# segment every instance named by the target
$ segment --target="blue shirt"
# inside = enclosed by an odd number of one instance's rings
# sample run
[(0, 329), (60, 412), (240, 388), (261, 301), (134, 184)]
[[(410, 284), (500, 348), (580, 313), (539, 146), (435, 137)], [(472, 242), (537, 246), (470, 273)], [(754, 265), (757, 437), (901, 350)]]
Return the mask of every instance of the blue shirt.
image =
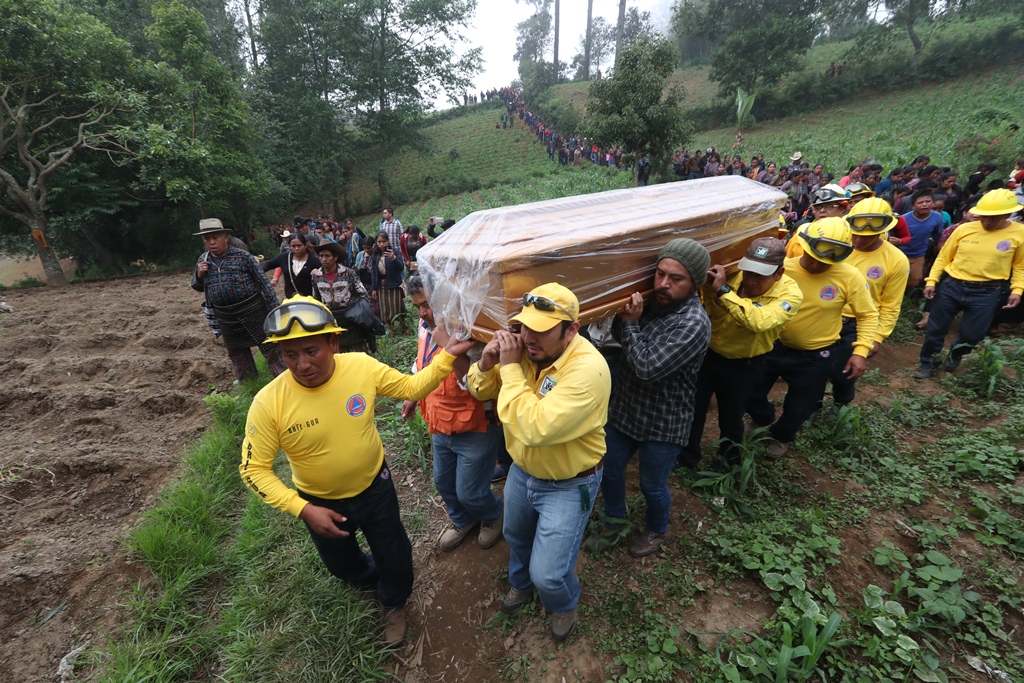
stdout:
[(927, 251), (929, 240), (934, 239), (937, 243), (943, 229), (943, 219), (941, 214), (932, 210), (926, 219), (920, 221), (911, 211), (902, 215), (907, 223), (911, 236), (909, 244), (899, 247), (908, 258), (915, 258), (924, 256)]
[(881, 195), (889, 192), (892, 190), (893, 184), (891, 178), (885, 178), (879, 182), (875, 188), (875, 193), (877, 197)]

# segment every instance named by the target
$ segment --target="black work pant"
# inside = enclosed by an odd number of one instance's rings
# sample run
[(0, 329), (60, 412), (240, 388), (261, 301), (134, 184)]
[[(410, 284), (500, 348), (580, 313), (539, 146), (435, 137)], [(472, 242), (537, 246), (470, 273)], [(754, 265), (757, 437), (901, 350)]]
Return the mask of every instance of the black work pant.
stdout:
[[(342, 538), (330, 538), (319, 535), (306, 525), (321, 559), (331, 574), (358, 588), (377, 587), (377, 598), (386, 611), (403, 607), (411, 594), (413, 585), (413, 563), (410, 542), (401, 521), (397, 495), (387, 463), (366, 490), (351, 498), (336, 500), (324, 499), (299, 491), (301, 497), (313, 504), (328, 508), (348, 519), (338, 527), (350, 534)], [(362, 552), (356, 539), (356, 530), (362, 530), (373, 556), (368, 556)]]
[(723, 441), (719, 446), (719, 457), (733, 465), (739, 460), (739, 452), (735, 445), (742, 442), (744, 429), (743, 418), (750, 398), (759, 380), (767, 353), (748, 359), (732, 359), (724, 357), (710, 349), (706, 353), (698, 376), (693, 419), (688, 442), (678, 457), (680, 464), (695, 468), (701, 458), (701, 442), (712, 395), (716, 397), (718, 413), (718, 423)]
[(843, 372), (853, 353), (853, 345), (856, 340), (857, 334), (856, 318), (844, 318), (840, 337), (833, 355), (833, 362), (830, 379), (833, 389), (833, 402), (839, 406), (850, 404), (855, 398), (855, 387), (856, 381)]
[[(799, 350), (788, 347), (777, 341), (772, 351), (767, 354), (761, 376), (752, 393), (746, 409), (755, 424), (762, 426), (771, 425), (770, 432), (773, 438), (782, 442), (792, 442), (803, 425), (816, 410), (823, 397), (832, 366), (832, 359), (836, 344), (812, 351)], [(775, 408), (767, 396), (779, 377), (788, 384), (781, 417), (775, 422)]]

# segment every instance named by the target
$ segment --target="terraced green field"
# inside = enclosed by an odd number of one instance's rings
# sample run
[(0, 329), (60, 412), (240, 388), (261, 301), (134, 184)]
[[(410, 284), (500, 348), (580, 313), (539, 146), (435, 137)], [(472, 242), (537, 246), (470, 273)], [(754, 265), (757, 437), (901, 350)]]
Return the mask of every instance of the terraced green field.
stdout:
[[(557, 165), (548, 159), (536, 137), (520, 121), (511, 129), (494, 129), (503, 110), (499, 108), (479, 108), (463, 116), (426, 126), (423, 131), (432, 142), (433, 148), (430, 152), (411, 152), (394, 156), (387, 168), (394, 203), (400, 204), (410, 200), (543, 176), (555, 171)], [(357, 207), (354, 212), (379, 206), (379, 193), (373, 176), (369, 172), (357, 177), (349, 193), (350, 201)]]
[[(834, 173), (870, 156), (887, 169), (909, 163), (916, 155), (929, 154), (935, 164), (949, 165), (963, 172), (974, 171), (973, 164), (980, 160), (973, 146), (964, 143), (971, 138), (1001, 139), (990, 151), (993, 157), (1001, 152), (1000, 145), (1014, 144), (1007, 134), (1009, 123), (1024, 124), (1024, 65), (1009, 65), (944, 84), (924, 86), (910, 91), (892, 93), (802, 115), (765, 122), (745, 131), (743, 146), (735, 147), (735, 127), (699, 132), (692, 141), (693, 148), (713, 147), (748, 157), (755, 153), (763, 153), (768, 160), (783, 161), (798, 149), (810, 163), (821, 162)], [(1024, 148), (1023, 137), (1017, 144), (1018, 152)], [(999, 169), (1000, 174), (1012, 170), (1008, 167)]]

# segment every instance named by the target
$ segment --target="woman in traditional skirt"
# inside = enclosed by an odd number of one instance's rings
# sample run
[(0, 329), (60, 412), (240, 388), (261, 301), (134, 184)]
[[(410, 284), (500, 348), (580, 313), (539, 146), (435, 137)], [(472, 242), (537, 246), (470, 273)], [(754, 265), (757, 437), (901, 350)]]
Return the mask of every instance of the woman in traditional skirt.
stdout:
[(370, 297), (355, 271), (344, 266), (342, 262), (346, 255), (345, 247), (339, 243), (323, 242), (315, 248), (323, 268), (313, 270), (311, 274), (313, 296), (328, 306), (335, 315), (338, 326), (346, 330), (338, 335), (339, 352), (368, 352), (369, 347), (366, 335), (373, 335), (373, 331), (357, 328), (343, 314), (361, 299), (369, 303)]
[(382, 231), (376, 235), (376, 245), (373, 251), (371, 274), (373, 279), (371, 287), (371, 296), (377, 299), (381, 310), (381, 318), (393, 335), (395, 318), (399, 318), (400, 333), (405, 333), (405, 308), (403, 284), (404, 263), (401, 257), (394, 249), (386, 232)]

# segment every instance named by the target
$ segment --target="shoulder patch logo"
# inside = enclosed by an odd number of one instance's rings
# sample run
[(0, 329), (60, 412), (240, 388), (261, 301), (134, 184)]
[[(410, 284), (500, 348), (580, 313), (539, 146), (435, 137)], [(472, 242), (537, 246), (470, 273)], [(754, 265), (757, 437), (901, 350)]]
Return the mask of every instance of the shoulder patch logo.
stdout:
[(996, 247), (998, 251), (1004, 252), (1009, 251), (1012, 245), (1009, 241), (1004, 241), (999, 242)]
[(542, 382), (539, 391), (540, 395), (544, 396), (552, 390), (557, 384), (557, 380), (554, 379), (550, 376), (546, 376)]
[(366, 401), (362, 395), (356, 394), (349, 398), (346, 404), (346, 410), (351, 417), (359, 417), (365, 412), (366, 406)]
[(835, 299), (838, 295), (837, 287), (830, 285), (824, 287), (820, 290), (819, 295), (821, 299), (827, 301), (831, 301)]
[(246, 430), (247, 434), (251, 437), (256, 435), (257, 433), (257, 429), (255, 425), (250, 424), (247, 428)]
[(787, 302), (785, 301), (781, 301), (780, 305), (784, 310), (788, 312), (792, 310), (792, 306)]
[(868, 279), (876, 280), (882, 277), (885, 271), (879, 266), (872, 266), (866, 271), (866, 275)]

